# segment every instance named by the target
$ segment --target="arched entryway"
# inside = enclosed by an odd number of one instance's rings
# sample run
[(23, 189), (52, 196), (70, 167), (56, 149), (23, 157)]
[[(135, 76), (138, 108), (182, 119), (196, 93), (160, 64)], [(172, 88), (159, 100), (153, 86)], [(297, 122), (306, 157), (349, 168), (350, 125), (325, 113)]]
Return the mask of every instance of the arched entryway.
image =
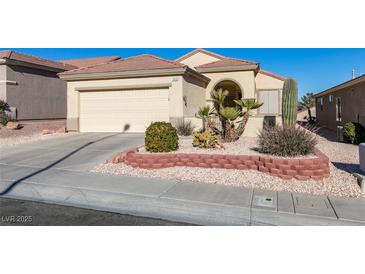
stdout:
[(237, 106), (234, 100), (238, 100), (242, 98), (243, 92), (241, 88), (237, 83), (232, 80), (223, 80), (216, 84), (216, 85), (213, 90), (217, 90), (221, 89), (229, 91), (228, 92), (228, 96), (226, 97), (225, 104), (226, 107), (233, 107)]

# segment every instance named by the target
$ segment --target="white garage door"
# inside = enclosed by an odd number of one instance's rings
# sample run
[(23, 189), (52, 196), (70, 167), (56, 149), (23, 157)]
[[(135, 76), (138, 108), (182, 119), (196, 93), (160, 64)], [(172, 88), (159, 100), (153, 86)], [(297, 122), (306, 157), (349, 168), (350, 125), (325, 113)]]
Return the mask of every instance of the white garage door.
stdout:
[(80, 132), (144, 132), (151, 122), (156, 121), (169, 121), (168, 89), (145, 89), (141, 90), (104, 91), (80, 92)]

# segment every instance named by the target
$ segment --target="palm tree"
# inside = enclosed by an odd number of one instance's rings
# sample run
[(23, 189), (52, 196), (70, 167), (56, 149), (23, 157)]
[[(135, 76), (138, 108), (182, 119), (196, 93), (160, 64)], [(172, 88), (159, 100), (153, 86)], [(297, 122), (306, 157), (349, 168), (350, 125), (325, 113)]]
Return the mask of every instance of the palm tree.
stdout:
[(238, 127), (235, 131), (234, 138), (233, 140), (238, 140), (241, 135), (242, 135), (244, 131), (250, 116), (250, 112), (251, 110), (260, 108), (263, 104), (264, 103), (259, 103), (255, 100), (257, 99), (255, 99), (251, 98), (247, 99), (234, 100), (237, 105), (241, 108), (241, 113), (243, 113), (241, 122), (240, 123)]
[(313, 93), (306, 93), (306, 95), (302, 96), (301, 99), (301, 105), (305, 107), (306, 108), (308, 112), (309, 122), (313, 122), (313, 116), (312, 118), (311, 107), (312, 109), (315, 105), (315, 98)]

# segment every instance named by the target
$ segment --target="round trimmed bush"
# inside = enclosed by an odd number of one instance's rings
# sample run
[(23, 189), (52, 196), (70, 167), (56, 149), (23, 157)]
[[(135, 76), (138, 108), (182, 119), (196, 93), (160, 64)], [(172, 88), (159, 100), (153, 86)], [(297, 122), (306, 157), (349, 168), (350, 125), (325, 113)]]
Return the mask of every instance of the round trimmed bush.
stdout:
[(344, 141), (350, 143), (355, 144), (359, 144), (364, 141), (365, 141), (365, 131), (364, 127), (360, 124), (355, 122), (349, 122), (345, 124), (343, 133)]
[(154, 122), (146, 129), (145, 142), (145, 147), (147, 151), (154, 152), (167, 152), (174, 151), (178, 149), (178, 140), (179, 140), (176, 128), (171, 125), (171, 123), (163, 122)]

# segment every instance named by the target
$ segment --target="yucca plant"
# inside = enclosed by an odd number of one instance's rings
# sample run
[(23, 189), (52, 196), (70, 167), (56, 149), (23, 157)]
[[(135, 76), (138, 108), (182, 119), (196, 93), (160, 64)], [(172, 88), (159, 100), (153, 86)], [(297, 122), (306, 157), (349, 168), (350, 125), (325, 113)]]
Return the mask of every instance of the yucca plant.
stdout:
[[(239, 138), (243, 133), (250, 115), (250, 111), (259, 108), (264, 104), (258, 102), (254, 99), (242, 99), (233, 101), (237, 104), (237, 107), (226, 107), (224, 103), (229, 92), (227, 90), (219, 89), (211, 92), (211, 97), (213, 101), (214, 111), (209, 115), (215, 115), (220, 119), (222, 129), (219, 133), (222, 139), (226, 142), (231, 142), (239, 139)], [(242, 119), (239, 123), (238, 127), (236, 129), (237, 119), (242, 116)], [(201, 116), (199, 110), (197, 117)], [(207, 113), (207, 111), (204, 112)]]
[(255, 100), (257, 99), (250, 98), (249, 99), (245, 99), (235, 100), (234, 101), (240, 108), (242, 113), (243, 113), (241, 122), (240, 123), (236, 131), (235, 130), (234, 140), (238, 140), (241, 135), (243, 134), (248, 121), (250, 116), (250, 111), (256, 109), (260, 108), (263, 104), (264, 103), (259, 103)]

